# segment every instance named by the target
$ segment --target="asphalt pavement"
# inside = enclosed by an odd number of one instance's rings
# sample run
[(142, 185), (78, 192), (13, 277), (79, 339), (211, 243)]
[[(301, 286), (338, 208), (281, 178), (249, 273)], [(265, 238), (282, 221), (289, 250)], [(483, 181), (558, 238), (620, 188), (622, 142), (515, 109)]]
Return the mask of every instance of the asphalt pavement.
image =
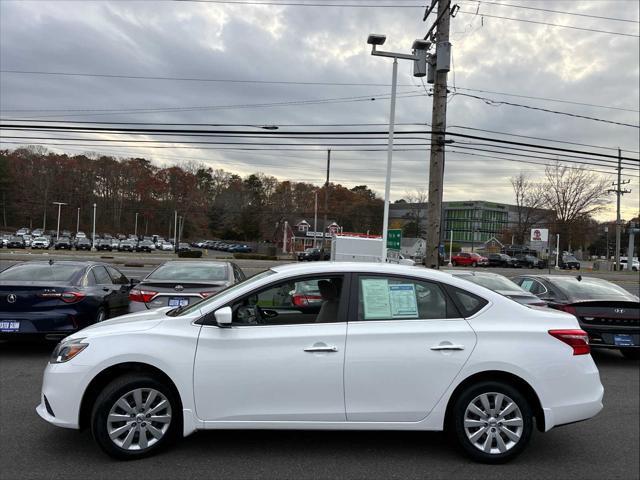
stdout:
[(174, 447), (151, 458), (126, 462), (113, 460), (101, 452), (87, 431), (81, 432), (54, 427), (39, 418), (34, 410), (39, 400), (42, 375), (52, 345), (14, 344), (0, 343), (0, 479), (25, 479), (210, 479), (440, 479), (578, 479), (582, 480), (635, 479), (640, 477), (639, 362), (624, 359), (617, 351), (601, 351), (594, 354), (605, 387), (604, 410), (591, 420), (557, 428), (543, 434), (535, 431), (529, 449), (508, 465), (492, 466), (473, 463), (452, 447), (442, 432), (252, 431), (213, 431), (199, 432), (181, 440)]

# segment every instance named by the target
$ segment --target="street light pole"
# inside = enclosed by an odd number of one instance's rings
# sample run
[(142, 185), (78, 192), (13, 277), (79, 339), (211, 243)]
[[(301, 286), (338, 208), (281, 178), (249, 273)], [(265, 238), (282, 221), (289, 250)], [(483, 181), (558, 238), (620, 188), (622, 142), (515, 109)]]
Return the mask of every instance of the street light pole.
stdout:
[(413, 54), (406, 54), (381, 51), (377, 50), (377, 46), (384, 45), (387, 36), (372, 34), (368, 37), (367, 43), (372, 45), (371, 55), (376, 56), (380, 56), (393, 58), (393, 64), (391, 94), (390, 106), (389, 129), (385, 186), (384, 203), (381, 261), (386, 262), (387, 256), (388, 223), (392, 166), (393, 149), (395, 118), (396, 88), (397, 90), (397, 59), (404, 59), (414, 61), (414, 76), (421, 77), (426, 74), (426, 52), (430, 46), (430, 42), (423, 40), (416, 40), (413, 44)]
[(79, 230), (80, 212), (80, 207), (78, 207), (77, 210), (77, 219), (76, 236)]
[(135, 215), (135, 221), (134, 232), (134, 236), (138, 237), (137, 236), (137, 232), (138, 216), (138, 212), (136, 212)]
[(92, 251), (96, 251), (95, 241), (96, 233), (96, 210), (97, 204), (93, 202), (93, 222), (92, 241), (92, 245), (91, 249)]
[(314, 215), (314, 229), (313, 248), (315, 249), (317, 245), (317, 227), (318, 205), (318, 192), (316, 189), (315, 194)]
[(69, 205), (67, 203), (59, 202), (52, 202), (52, 204), (57, 205), (58, 205), (58, 216), (57, 223), (56, 240), (60, 239), (59, 238), (60, 222), (61, 210), (61, 206), (65, 205)]

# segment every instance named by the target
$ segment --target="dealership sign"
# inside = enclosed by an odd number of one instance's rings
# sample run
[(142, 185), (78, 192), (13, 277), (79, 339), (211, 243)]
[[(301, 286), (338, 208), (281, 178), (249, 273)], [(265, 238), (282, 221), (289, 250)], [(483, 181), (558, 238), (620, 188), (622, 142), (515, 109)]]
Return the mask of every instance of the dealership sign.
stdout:
[(531, 236), (530, 240), (533, 241), (538, 241), (547, 242), (548, 240), (548, 233), (549, 233), (548, 229), (542, 229), (535, 228), (531, 229)]

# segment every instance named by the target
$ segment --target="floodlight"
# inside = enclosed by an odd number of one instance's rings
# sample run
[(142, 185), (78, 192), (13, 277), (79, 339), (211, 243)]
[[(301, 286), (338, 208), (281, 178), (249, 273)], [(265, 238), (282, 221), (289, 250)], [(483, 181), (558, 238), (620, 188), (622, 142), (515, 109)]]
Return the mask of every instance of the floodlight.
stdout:
[(370, 34), (367, 39), (367, 43), (373, 45), (382, 45), (385, 43), (386, 39), (386, 35), (378, 34)]

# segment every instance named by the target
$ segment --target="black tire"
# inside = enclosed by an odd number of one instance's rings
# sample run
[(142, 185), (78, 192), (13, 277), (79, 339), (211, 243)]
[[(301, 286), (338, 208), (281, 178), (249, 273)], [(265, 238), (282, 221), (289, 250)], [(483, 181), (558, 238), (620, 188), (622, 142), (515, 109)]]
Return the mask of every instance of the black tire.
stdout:
[[(130, 460), (147, 457), (156, 453), (171, 444), (180, 436), (182, 429), (182, 407), (177, 397), (169, 386), (149, 375), (131, 373), (117, 378), (107, 385), (98, 396), (93, 406), (91, 418), (91, 431), (93, 437), (103, 451), (114, 458), (125, 460)], [(107, 421), (109, 413), (116, 402), (125, 394), (139, 388), (149, 388), (160, 392), (168, 400), (171, 411), (171, 421), (165, 433), (157, 442), (142, 450), (128, 450), (116, 445), (109, 435)]]
[[(474, 461), (491, 464), (498, 464), (510, 461), (523, 451), (529, 442), (533, 429), (533, 415), (531, 407), (525, 397), (515, 388), (509, 384), (497, 381), (484, 381), (466, 388), (457, 398), (453, 406), (451, 421), (449, 427), (459, 447)], [(497, 393), (505, 395), (515, 402), (522, 415), (522, 428), (518, 442), (503, 453), (486, 453), (475, 446), (467, 436), (464, 425), (466, 410), (472, 401), (484, 393)], [(478, 438), (480, 439), (489, 437), (486, 433)], [(503, 433), (500, 438), (507, 438)], [(495, 444), (492, 439), (490, 445)], [(497, 449), (497, 439), (495, 443)], [(486, 427), (478, 427), (481, 429)]]
[(107, 313), (104, 307), (99, 307), (97, 311), (96, 312), (94, 323), (98, 323), (103, 321), (107, 319), (108, 318)]
[(636, 348), (637, 349), (621, 349), (620, 351), (623, 356), (627, 359), (632, 360), (639, 360), (640, 358), (640, 349)]
[(454, 260), (451, 262), (453, 267), (457, 266), (457, 264), (455, 260)]
[(477, 266), (477, 262), (472, 262), (471, 266), (474, 268), (478, 267)]

